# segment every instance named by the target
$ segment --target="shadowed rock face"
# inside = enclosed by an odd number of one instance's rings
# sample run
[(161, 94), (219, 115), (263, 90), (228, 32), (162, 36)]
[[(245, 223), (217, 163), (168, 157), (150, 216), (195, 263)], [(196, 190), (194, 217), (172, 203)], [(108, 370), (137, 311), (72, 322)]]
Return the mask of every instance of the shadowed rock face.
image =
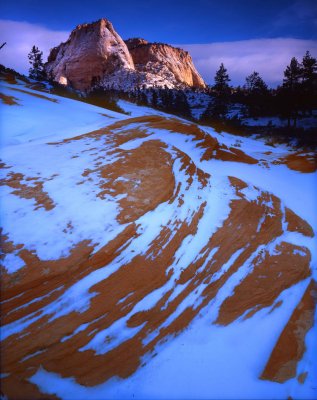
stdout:
[(183, 85), (198, 87), (204, 87), (205, 83), (196, 70), (188, 52), (165, 44), (149, 43), (143, 39), (130, 39), (124, 42), (114, 29), (111, 23), (104, 18), (96, 22), (77, 26), (72, 32), (68, 40), (51, 50), (46, 66), (46, 70), (49, 76), (59, 83), (70, 86), (76, 89), (86, 91), (95, 86), (110, 87), (121, 89), (132, 89), (138, 86), (166, 86), (171, 88)]

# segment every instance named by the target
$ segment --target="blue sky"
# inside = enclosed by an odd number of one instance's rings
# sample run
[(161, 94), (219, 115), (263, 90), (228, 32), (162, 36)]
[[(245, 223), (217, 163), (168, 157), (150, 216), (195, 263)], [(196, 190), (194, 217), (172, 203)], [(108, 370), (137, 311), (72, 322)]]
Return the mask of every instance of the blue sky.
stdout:
[(42, 24), (53, 30), (70, 30), (79, 23), (88, 22), (104, 17), (110, 19), (123, 38), (138, 36), (143, 36), (152, 41), (159, 41), (173, 43), (204, 43), (278, 37), (290, 37), (300, 39), (317, 39), (317, 0), (311, 0), (179, 0), (92, 0), (88, 1), (76, 0), (55, 0), (51, 2), (40, 0), (2, 0), (1, 13), (3, 19), (7, 19)]
[(125, 39), (132, 37), (142, 37), (148, 40), (174, 44), (184, 48), (192, 54), (195, 65), (208, 83), (212, 83), (214, 74), (221, 61), (227, 68), (233, 84), (243, 84), (245, 76), (256, 70), (262, 75), (269, 85), (276, 86), (283, 79), (283, 72), (291, 57), (296, 55), (300, 60), (306, 50), (310, 50), (313, 55), (317, 57), (317, 0), (160, 0), (92, 0), (88, 1), (78, 0), (55, 0), (51, 2), (35, 0), (1, 0), (0, 40), (9, 42), (1, 52), (1, 62), (26, 74), (28, 68), (27, 53), (33, 44), (38, 45), (46, 57), (50, 48), (66, 40), (71, 30), (78, 24), (93, 21), (103, 17), (108, 18), (113, 24), (118, 33)]

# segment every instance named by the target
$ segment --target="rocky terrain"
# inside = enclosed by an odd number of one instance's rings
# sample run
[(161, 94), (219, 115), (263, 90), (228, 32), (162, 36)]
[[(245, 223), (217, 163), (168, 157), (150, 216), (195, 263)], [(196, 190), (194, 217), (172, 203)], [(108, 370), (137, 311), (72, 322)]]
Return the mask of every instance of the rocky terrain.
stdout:
[(123, 90), (130, 90), (139, 87), (166, 87), (170, 88), (185, 87), (205, 88), (205, 83), (195, 68), (188, 52), (166, 44), (156, 43), (149, 43), (142, 39), (131, 39), (124, 42), (107, 19), (102, 19), (94, 23), (78, 25), (72, 32), (68, 40), (51, 50), (46, 67), (46, 71), (49, 77), (61, 84), (83, 91), (87, 91), (97, 86), (105, 88), (113, 88)]
[(136, 70), (144, 76), (144, 83), (146, 87), (150, 87), (154, 85), (159, 87), (165, 85), (170, 88), (177, 87), (179, 83), (189, 86), (187, 87), (201, 88), (205, 87), (205, 83), (197, 71), (193, 64), (192, 59), (188, 52), (178, 48), (173, 47), (169, 45), (160, 43), (150, 43), (143, 39), (130, 39), (125, 41), (132, 57), (135, 65)]
[[(317, 396), (315, 347), (316, 329), (316, 200), (313, 187), (316, 181), (316, 160), (314, 154), (285, 147), (272, 147), (252, 139), (238, 137), (126, 102), (119, 104), (132, 115), (126, 115), (50, 94), (8, 74), (3, 74), (0, 87), (3, 124), (1, 163), (2, 242), (1, 291), (1, 391), (9, 399), (195, 398), (292, 398), (313, 398)], [(75, 78), (84, 85), (89, 83), (88, 77), (81, 81), (75, 67), (69, 70), (72, 75), (63, 75), (63, 57), (81, 57), (74, 44), (78, 35), (88, 35), (93, 43), (96, 37), (90, 26), (83, 26), (72, 33), (70, 40), (51, 55), (63, 78)], [(114, 51), (113, 61), (123, 70), (135, 67), (143, 53), (152, 53), (152, 45), (137, 43), (137, 57), (128, 42), (131, 53)], [(112, 32), (106, 49), (124, 45)], [(97, 25), (108, 34), (112, 28), (104, 21)]]

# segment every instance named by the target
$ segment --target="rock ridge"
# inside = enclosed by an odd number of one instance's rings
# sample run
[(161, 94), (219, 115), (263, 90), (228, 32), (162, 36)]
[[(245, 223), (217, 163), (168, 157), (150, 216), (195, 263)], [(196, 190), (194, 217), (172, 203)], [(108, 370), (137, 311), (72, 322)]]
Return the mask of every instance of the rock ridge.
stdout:
[(89, 91), (96, 87), (110, 88), (128, 91), (141, 87), (158, 87), (179, 88), (188, 87), (205, 88), (205, 83), (197, 71), (188, 52), (164, 43), (151, 43), (141, 38), (134, 38), (124, 41), (116, 31), (109, 20), (103, 18), (97, 21), (78, 25), (71, 33), (67, 41), (51, 49), (45, 68), (48, 75), (54, 81), (81, 91)]

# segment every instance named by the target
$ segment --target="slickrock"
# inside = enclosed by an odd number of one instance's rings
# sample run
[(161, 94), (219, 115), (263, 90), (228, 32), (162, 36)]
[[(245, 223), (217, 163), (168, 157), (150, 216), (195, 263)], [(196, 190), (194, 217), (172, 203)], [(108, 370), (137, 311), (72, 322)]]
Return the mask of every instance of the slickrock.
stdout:
[[(82, 156), (88, 151), (94, 156), (87, 169), (77, 168), (77, 183), (84, 186), (96, 178), (95, 197), (107, 200), (112, 196), (118, 197), (117, 223), (126, 225), (116, 237), (99, 249), (87, 238), (73, 247), (69, 255), (53, 260), (43, 260), (35, 250), (31, 251), (22, 243), (16, 243), (4, 234), (2, 246), (6, 255), (16, 253), (26, 265), (13, 274), (3, 270), (2, 289), (3, 323), (7, 337), (2, 340), (2, 370), (6, 375), (2, 382), (4, 393), (11, 398), (21, 398), (17, 393), (23, 393), (24, 398), (41, 398), (29, 381), (41, 365), (45, 370), (69, 377), (84, 386), (97, 385), (115, 376), (126, 378), (139, 369), (143, 356), (154, 353), (158, 344), (168, 340), (187, 328), (200, 311), (216, 299), (219, 291), (245, 263), (249, 264), (250, 271), (233, 290), (232, 295), (223, 300), (216, 323), (227, 324), (245, 315), (249, 317), (264, 307), (271, 306), (283, 290), (310, 275), (310, 255), (308, 249), (283, 242), (276, 246), (273, 256), (262, 248), (282, 234), (283, 213), (280, 200), (275, 196), (257, 189), (234, 177), (228, 178), (228, 214), (215, 232), (211, 235), (192, 261), (182, 262), (180, 270), (175, 258), (185, 240), (198, 234), (200, 223), (207, 217), (209, 197), (212, 193), (213, 177), (196, 166), (192, 158), (180, 148), (164, 143), (164, 134), (159, 141), (152, 136), (155, 129), (168, 130), (168, 137), (184, 137), (192, 142), (206, 159), (223, 157), (218, 140), (207, 135), (197, 126), (161, 116), (145, 116), (118, 121), (106, 128), (50, 144), (59, 152), (65, 152), (73, 161), (71, 149)], [(142, 229), (142, 219), (146, 213), (165, 208), (171, 219), (151, 233), (150, 225)], [(31, 189), (23, 186), (31, 177), (8, 173), (4, 184), (16, 188), (13, 195), (25, 198), (25, 191)], [(80, 299), (87, 305), (79, 310), (74, 309), (69, 297), (75, 288), (98, 275), (99, 279), (90, 285)], [(41, 184), (33, 184), (30, 196), (41, 204), (46, 200)], [(234, 160), (250, 163), (244, 152), (234, 153)], [(197, 199), (189, 202), (186, 193), (193, 190), (199, 193)], [(244, 190), (257, 192), (254, 200), (248, 200)], [(111, 163), (107, 163), (101, 149), (106, 149), (108, 156), (115, 157)], [(304, 228), (305, 223), (294, 214), (291, 219)], [(17, 324), (22, 324), (15, 333), (9, 330)], [(148, 303), (157, 290), (161, 295)], [(59, 207), (54, 207), (44, 212), (54, 212)], [(142, 240), (142, 248), (133, 245)]]
[[(73, 120), (86, 111), (84, 104), (44, 93), (6, 75), (6, 85), (15, 86), (10, 90), (4, 87), (4, 94), (17, 96), (18, 105), (3, 104), (3, 108), (17, 118), (21, 108), (27, 116), (19, 135), (33, 131), (24, 138), (13, 132), (0, 164), (2, 197), (8, 210), (1, 221), (1, 291), (1, 395), (9, 399), (50, 399), (71, 397), (75, 391), (64, 395), (60, 390), (64, 383), (81, 384), (88, 397), (99, 388), (88, 388), (118, 378), (134, 379), (133, 374), (156, 365), (150, 360), (156, 355), (164, 357), (164, 342), (178, 346), (189, 333), (191, 344), (205, 336), (211, 346), (220, 343), (211, 336), (225, 333), (223, 347), (231, 359), (254, 376), (253, 362), (265, 369), (261, 378), (281, 382), (296, 376), (288, 385), (304, 391), (312, 383), (311, 346), (305, 354), (305, 335), (313, 325), (317, 286), (312, 279), (311, 254), (314, 232), (298, 208), (291, 209), (262, 182), (261, 152), (242, 147), (238, 149), (228, 134), (217, 135), (191, 122), (162, 115), (142, 115), (131, 106), (131, 117), (88, 107), (84, 130), (72, 125), (65, 129), (68, 118)], [(262, 330), (258, 323), (271, 323), (288, 309), (285, 321), (293, 313), (276, 343), (274, 337), (261, 348)], [(66, 109), (67, 117), (53, 127), (56, 132), (46, 132), (47, 120), (37, 111), (47, 109), (51, 121), (60, 119)], [(72, 36), (90, 36), (90, 45), (100, 35), (85, 24)], [(127, 51), (153, 46), (141, 38), (128, 41)], [(136, 76), (138, 64), (121, 62), (122, 75)], [(300, 297), (308, 287), (299, 305), (289, 310), (288, 302), (295, 291)], [(112, 35), (112, 43), (116, 40), (107, 22), (99, 22), (93, 28)], [(218, 367), (218, 353), (210, 346), (207, 353), (212, 366)], [(252, 364), (246, 364), (241, 350), (246, 344), (253, 357)], [(248, 337), (239, 337), (239, 330), (249, 324), (257, 329), (250, 329)], [(42, 375), (47, 374), (62, 383), (52, 385)], [(282, 165), (283, 177), (294, 177), (302, 173), (286, 175), (287, 168)], [(291, 181), (296, 197), (302, 188)], [(88, 68), (83, 84), (91, 85)], [(268, 362), (267, 345), (273, 350)], [(196, 322), (206, 331), (198, 333)], [(184, 337), (175, 337), (188, 328)], [(194, 347), (188, 346), (190, 356)]]
[[(274, 348), (263, 372), (260, 379), (271, 380), (281, 383), (296, 376), (297, 363), (300, 361), (306, 349), (305, 342), (305, 338), (308, 331), (310, 330), (314, 323), (314, 315), (317, 298), (317, 287), (316, 282), (312, 279), (299, 303), (281, 334)], [(300, 380), (306, 378), (301, 375), (297, 378)]]

